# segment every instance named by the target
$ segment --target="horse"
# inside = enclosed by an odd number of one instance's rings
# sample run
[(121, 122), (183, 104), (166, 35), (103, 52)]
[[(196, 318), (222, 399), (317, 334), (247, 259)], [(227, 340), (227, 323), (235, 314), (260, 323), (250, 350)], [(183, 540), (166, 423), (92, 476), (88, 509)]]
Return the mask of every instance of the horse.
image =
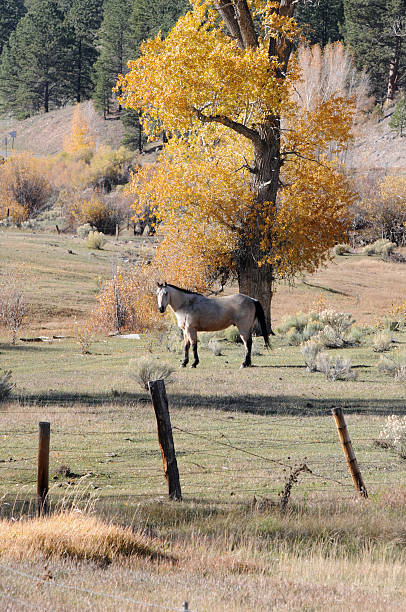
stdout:
[(157, 283), (157, 299), (159, 312), (164, 313), (168, 305), (175, 314), (179, 328), (183, 331), (184, 341), (184, 359), (180, 367), (186, 367), (189, 361), (189, 348), (192, 343), (194, 360), (190, 367), (195, 369), (199, 362), (197, 347), (197, 331), (220, 331), (232, 325), (237, 327), (245, 347), (245, 358), (241, 366), (243, 368), (251, 366), (252, 333), (255, 321), (259, 323), (266, 347), (270, 348), (269, 339), (263, 307), (259, 301), (244, 294), (240, 294), (211, 298), (206, 297), (202, 294), (187, 290), (165, 282), (164, 284)]

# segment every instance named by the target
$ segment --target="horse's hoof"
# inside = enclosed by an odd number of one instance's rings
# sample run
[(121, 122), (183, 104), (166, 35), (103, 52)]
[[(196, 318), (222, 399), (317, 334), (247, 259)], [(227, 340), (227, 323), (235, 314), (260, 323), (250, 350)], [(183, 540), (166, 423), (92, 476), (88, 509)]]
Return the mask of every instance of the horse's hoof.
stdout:
[(185, 368), (187, 364), (183, 363), (181, 364), (180, 364), (179, 368)]
[(192, 368), (196, 368), (197, 364), (193, 364), (189, 367)]

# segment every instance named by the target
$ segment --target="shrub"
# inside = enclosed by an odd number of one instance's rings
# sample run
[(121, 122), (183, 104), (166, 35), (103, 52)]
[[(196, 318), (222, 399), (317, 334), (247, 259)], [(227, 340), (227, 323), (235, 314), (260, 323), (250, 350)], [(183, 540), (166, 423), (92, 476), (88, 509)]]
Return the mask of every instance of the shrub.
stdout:
[(316, 360), (316, 366), (317, 370), (325, 374), (326, 378), (331, 381), (340, 380), (352, 380), (356, 379), (357, 375), (352, 369), (351, 360), (343, 358), (339, 356), (334, 359), (336, 360), (331, 359), (327, 353), (318, 353)]
[(354, 326), (352, 326), (349, 333), (346, 337), (346, 342), (351, 345), (357, 345), (361, 343), (363, 337), (365, 332), (362, 328)]
[(330, 326), (337, 334), (341, 336), (351, 327), (354, 322), (351, 314), (347, 313), (339, 312), (333, 309), (328, 309), (323, 311), (319, 315), (319, 321), (325, 326)]
[(113, 274), (111, 278), (103, 287), (98, 297), (98, 305), (92, 314), (95, 324), (100, 330), (105, 332), (126, 330), (138, 332), (151, 329), (155, 331), (166, 327), (166, 318), (159, 313), (156, 304), (156, 277), (150, 266), (143, 263), (126, 268), (118, 268)]
[(144, 358), (140, 360), (131, 360), (129, 366), (129, 373), (143, 389), (148, 390), (148, 382), (154, 380), (163, 379), (168, 383), (172, 383), (171, 376), (175, 370), (167, 364), (162, 363), (162, 364), (157, 363), (156, 360)]
[(94, 340), (94, 325), (91, 319), (82, 323), (75, 321), (75, 325), (73, 329), (73, 336), (77, 344), (79, 345), (81, 354), (83, 355), (90, 354), (90, 347)]
[(101, 250), (103, 246), (105, 243), (105, 237), (101, 232), (95, 231), (90, 231), (87, 236), (86, 243), (87, 248), (95, 250)]
[(317, 370), (316, 361), (317, 363), (317, 357), (320, 352), (322, 347), (319, 343), (310, 340), (302, 345), (301, 350), (302, 355), (303, 355), (306, 366), (307, 372), (313, 372)]
[(214, 356), (221, 356), (222, 354), (221, 345), (217, 338), (215, 337), (211, 337), (208, 343), (208, 349), (212, 352)]
[(29, 311), (29, 307), (26, 301), (24, 290), (25, 284), (24, 276), (16, 270), (8, 271), (0, 276), (0, 323), (11, 332), (11, 340), (12, 344), (16, 343), (18, 331), (22, 325)]
[(238, 344), (242, 343), (242, 340), (239, 332), (237, 328), (233, 326), (231, 326), (225, 330), (225, 337), (227, 341)]
[(87, 238), (90, 231), (94, 231), (95, 229), (96, 228), (89, 223), (85, 223), (77, 228), (77, 233), (80, 238), (85, 239)]
[(390, 358), (385, 355), (381, 355), (380, 359), (377, 365), (379, 371), (392, 377), (398, 382), (405, 383), (406, 361), (406, 351), (405, 351)]
[(386, 239), (378, 239), (373, 243), (365, 246), (362, 252), (368, 256), (376, 255), (380, 255), (384, 258), (388, 258), (392, 255), (395, 248), (396, 248), (396, 244)]
[(384, 352), (390, 350), (391, 346), (392, 346), (393, 338), (391, 333), (387, 331), (378, 332), (374, 337), (373, 342), (373, 350), (376, 352)]
[(352, 251), (351, 247), (347, 244), (338, 244), (334, 247), (333, 251), (336, 256), (340, 256), (352, 253)]
[(11, 381), (12, 373), (9, 369), (8, 371), (0, 371), (0, 402), (6, 400), (10, 396), (13, 389), (15, 385)]
[(390, 415), (387, 419), (385, 424), (378, 437), (378, 444), (387, 448), (391, 448), (400, 454), (402, 458), (406, 458), (406, 416), (401, 417), (394, 415)]
[(2, 196), (0, 206), (0, 218), (7, 217), (7, 211), (14, 222), (19, 223), (37, 214), (46, 207), (53, 191), (44, 171), (41, 160), (27, 153), (21, 153), (8, 158), (6, 162), (0, 166), (0, 189)]

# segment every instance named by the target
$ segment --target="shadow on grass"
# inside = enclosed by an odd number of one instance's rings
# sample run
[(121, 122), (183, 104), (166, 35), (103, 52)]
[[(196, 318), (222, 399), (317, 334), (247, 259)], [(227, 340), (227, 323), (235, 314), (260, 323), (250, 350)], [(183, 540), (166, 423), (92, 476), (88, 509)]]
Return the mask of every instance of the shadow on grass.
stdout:
[(38, 342), (40, 343), (16, 344), (15, 345), (4, 343), (0, 343), (0, 352), (8, 351), (27, 352), (39, 352), (44, 350), (44, 346), (45, 344), (48, 351), (60, 351), (60, 347), (56, 344), (47, 343), (43, 342)]
[[(332, 408), (340, 407), (348, 414), (363, 414), (374, 415), (405, 414), (406, 405), (404, 399), (368, 399), (335, 397), (323, 399), (319, 398), (278, 395), (271, 395), (267, 396), (255, 394), (214, 396), (193, 394), (173, 393), (168, 388), (169, 408), (192, 408), (221, 410), (227, 412), (247, 413), (261, 415), (278, 415), (311, 416), (330, 415)], [(120, 407), (125, 407), (140, 403), (150, 404), (150, 397), (146, 392), (132, 393), (125, 392), (90, 394), (85, 393), (55, 392), (51, 392), (27, 395), (21, 396), (11, 400), (21, 406), (30, 405), (52, 405), (94, 407), (108, 404)]]

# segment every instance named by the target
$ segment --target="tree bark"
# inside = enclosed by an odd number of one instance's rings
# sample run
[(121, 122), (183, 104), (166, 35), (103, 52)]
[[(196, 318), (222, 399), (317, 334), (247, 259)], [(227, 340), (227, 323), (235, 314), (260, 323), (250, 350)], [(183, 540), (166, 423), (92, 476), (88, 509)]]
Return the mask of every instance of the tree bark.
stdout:
[(269, 263), (259, 267), (257, 263), (253, 257), (248, 255), (244, 260), (240, 262), (238, 273), (239, 292), (259, 300), (264, 310), (268, 332), (271, 332), (271, 311), (272, 289), (272, 267)]
[(401, 41), (400, 37), (396, 37), (394, 45), (390, 62), (389, 71), (386, 101), (393, 101), (396, 92), (399, 75), (400, 52), (401, 50)]

